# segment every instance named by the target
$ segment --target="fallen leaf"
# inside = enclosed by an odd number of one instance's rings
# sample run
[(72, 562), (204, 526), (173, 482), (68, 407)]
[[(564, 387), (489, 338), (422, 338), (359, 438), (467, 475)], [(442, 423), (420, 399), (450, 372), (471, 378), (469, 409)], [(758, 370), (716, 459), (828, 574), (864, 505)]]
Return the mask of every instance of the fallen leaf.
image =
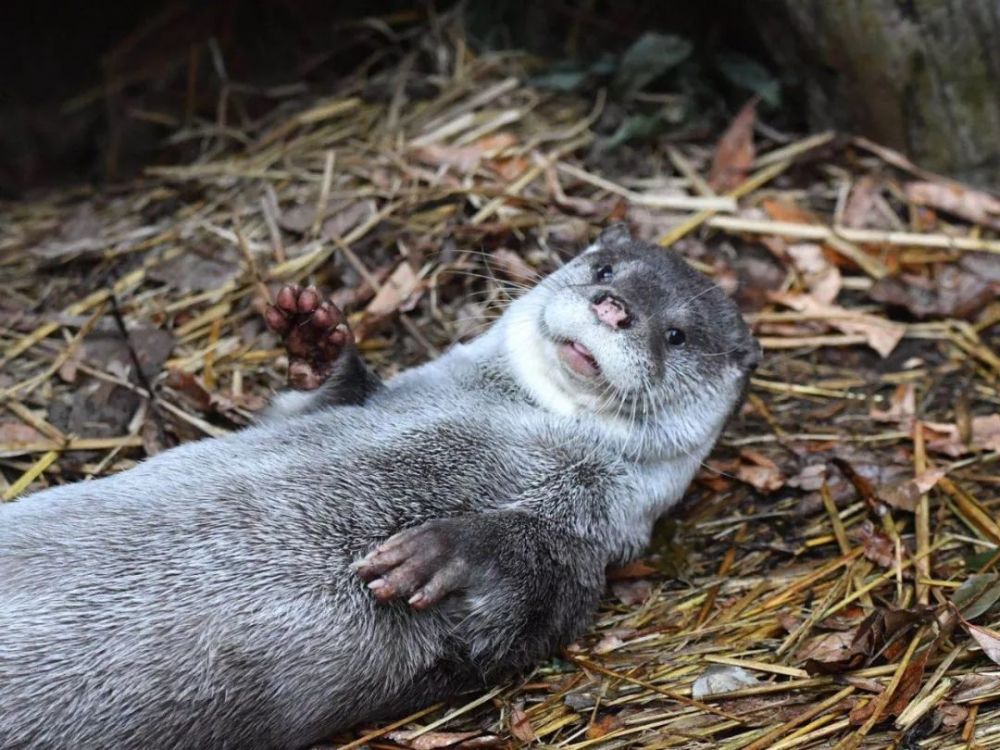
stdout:
[(740, 452), (741, 457), (749, 463), (741, 463), (737, 471), (737, 477), (742, 481), (751, 485), (763, 493), (767, 494), (781, 488), (785, 482), (784, 476), (777, 465), (769, 458), (755, 451), (745, 449)]
[(963, 619), (962, 624), (979, 645), (983, 651), (985, 655), (995, 663), (1000, 665), (1000, 632), (986, 627), (975, 625)]
[(44, 435), (34, 428), (19, 421), (0, 421), (0, 445), (4, 450), (11, 449), (16, 449), (20, 446), (46, 440)]
[(810, 292), (811, 296), (825, 304), (830, 304), (836, 299), (840, 292), (842, 285), (842, 278), (839, 269), (828, 261), (820, 245), (812, 243), (800, 243), (787, 246), (787, 252), (793, 263), (802, 276), (804, 281)]
[(953, 457), (957, 457), (983, 450), (993, 451), (1000, 450), (1000, 413), (973, 417), (970, 424), (971, 432), (968, 443), (962, 439), (960, 427), (956, 424), (928, 422), (922, 423), (925, 434), (926, 446), (928, 450)]
[(176, 369), (172, 369), (168, 374), (166, 380), (166, 385), (184, 395), (198, 411), (207, 412), (211, 409), (212, 401), (211, 395), (196, 376), (191, 373)]
[(303, 204), (301, 205), (296, 205), (282, 211), (277, 218), (277, 222), (282, 229), (297, 234), (301, 234), (307, 231), (313, 226), (316, 216), (316, 205)]
[(593, 650), (595, 654), (605, 654), (610, 653), (623, 645), (625, 641), (615, 634), (609, 634), (602, 637), (594, 647)]
[(948, 702), (942, 702), (935, 711), (943, 727), (947, 729), (952, 729), (961, 725), (966, 721), (969, 713), (967, 708)]
[(970, 271), (983, 279), (991, 282), (1000, 283), (1000, 254), (985, 252), (968, 252), (963, 253), (959, 261), (960, 266), (966, 270)]
[(882, 532), (876, 529), (873, 523), (865, 521), (856, 529), (855, 536), (862, 545), (864, 557), (884, 568), (891, 568), (895, 563), (895, 546), (891, 539)]
[(500, 248), (490, 253), (490, 263), (504, 276), (514, 282), (527, 285), (534, 285), (539, 279), (540, 274), (526, 262), (521, 255), (509, 249)]
[(693, 683), (691, 691), (691, 697), (697, 700), (713, 695), (732, 691), (759, 684), (757, 676), (753, 673), (741, 667), (725, 665), (711, 665)]
[(436, 750), (440, 748), (452, 747), (465, 740), (478, 736), (479, 732), (472, 731), (468, 732), (428, 732), (411, 740), (412, 731), (402, 731), (398, 732), (391, 732), (386, 736), (390, 739), (414, 750)]
[(803, 208), (791, 200), (772, 198), (767, 198), (761, 201), (761, 206), (770, 218), (776, 221), (800, 224), (815, 224), (820, 222), (815, 214)]
[(964, 581), (961, 586), (952, 593), (950, 600), (964, 618), (968, 620), (972, 620), (988, 612), (1000, 599), (1000, 574), (996, 573), (974, 574)]
[(613, 714), (603, 714), (595, 721), (588, 725), (586, 732), (586, 736), (588, 740), (598, 739), (610, 733), (623, 727), (624, 723), (619, 717)]
[(501, 132), (480, 139), (471, 144), (462, 146), (452, 146), (433, 144), (413, 149), (413, 154), (419, 161), (431, 166), (446, 166), (454, 168), (458, 173), (465, 175), (474, 171), (484, 159), (496, 156), (517, 142), (516, 136), (508, 132)]
[(773, 292), (768, 295), (775, 301), (793, 309), (825, 320), (828, 324), (846, 334), (858, 334), (864, 336), (868, 345), (884, 358), (889, 356), (907, 331), (904, 326), (874, 315), (850, 311), (842, 307), (821, 302), (810, 295), (787, 292)]
[(351, 202), (332, 211), (328, 211), (321, 227), (320, 235), (324, 240), (339, 239), (371, 217), (377, 211), (373, 200)]
[(875, 197), (878, 193), (879, 187), (874, 178), (866, 175), (857, 181), (852, 187), (844, 209), (841, 224), (846, 227), (853, 228), (864, 228), (869, 226), (870, 218), (874, 212)]
[(653, 586), (648, 580), (638, 579), (636, 580), (613, 582), (610, 588), (614, 594), (621, 602), (627, 606), (634, 606), (646, 602), (652, 594)]
[(456, 750), (478, 750), (498, 748), (505, 748), (509, 745), (497, 735), (486, 734), (460, 742), (455, 746)]
[(901, 383), (896, 387), (891, 398), (888, 410), (871, 409), (869, 413), (872, 419), (882, 422), (890, 422), (906, 424), (912, 421), (916, 413), (916, 395), (915, 386), (911, 383)]
[(915, 510), (921, 495), (927, 492), (935, 486), (939, 480), (947, 474), (947, 469), (941, 468), (933, 468), (925, 471), (910, 480), (894, 485), (878, 488), (878, 497), (887, 504), (899, 509), (911, 512)]
[(376, 318), (388, 315), (398, 310), (417, 289), (420, 281), (408, 262), (401, 262), (383, 284), (366, 308), (366, 313), (370, 316)]
[(941, 266), (932, 278), (910, 275), (880, 278), (867, 293), (870, 298), (880, 303), (904, 308), (918, 318), (938, 317), (971, 319), (987, 304), (995, 299), (1000, 291), (1000, 284), (989, 281), (979, 275), (961, 270), (951, 266)]
[(61, 258), (104, 250), (108, 242), (102, 238), (103, 229), (97, 212), (91, 202), (85, 202), (70, 216), (65, 218), (60, 225), (57, 237), (31, 249), (32, 253), (40, 257), (50, 259)]
[(801, 489), (808, 492), (819, 490), (826, 480), (827, 471), (825, 463), (818, 463), (804, 467), (798, 474), (788, 478), (785, 485), (792, 487)]
[(976, 701), (988, 696), (1000, 697), (1000, 672), (975, 672), (962, 676), (949, 698), (954, 702), (961, 703)]
[(928, 660), (933, 649), (933, 644), (914, 656), (904, 670), (888, 705), (881, 715), (882, 717), (891, 716), (899, 716), (907, 706), (920, 689)]
[(512, 735), (521, 741), (526, 743), (535, 741), (537, 736), (528, 717), (522, 707), (515, 704), (510, 706), (510, 728)]
[(908, 200), (918, 205), (932, 207), (974, 223), (1000, 230), (1000, 201), (987, 193), (971, 189), (955, 183), (940, 183), (926, 181), (908, 183), (905, 187), (905, 193)]
[(919, 609), (906, 610), (902, 609), (878, 608), (859, 625), (848, 648), (841, 653), (831, 653), (828, 658), (823, 659), (812, 657), (805, 660), (804, 667), (810, 674), (838, 674), (858, 668), (869, 663), (891, 643), (897, 635), (928, 619), (930, 613)]
[(646, 32), (639, 37), (626, 51), (622, 56), (615, 77), (615, 87), (630, 94), (640, 91), (670, 69), (678, 65), (690, 55), (693, 49), (692, 42), (679, 36), (654, 32)]
[(639, 578), (643, 578), (657, 572), (657, 568), (642, 560), (638, 560), (623, 566), (609, 568), (606, 574), (607, 581), (618, 581)]
[(709, 185), (718, 192), (728, 192), (742, 183), (748, 174), (754, 160), (755, 152), (753, 137), (753, 129), (756, 118), (756, 98), (749, 101), (738, 113), (720, 139), (716, 148), (708, 178)]
[(718, 53), (715, 58), (716, 67), (732, 84), (755, 94), (772, 107), (778, 107), (781, 102), (781, 84), (765, 67), (755, 60), (741, 53), (728, 51)]
[(854, 634), (850, 632), (832, 632), (813, 637), (804, 643), (797, 653), (798, 658), (804, 661), (809, 660), (814, 660), (821, 663), (835, 663), (845, 658), (854, 639)]
[(221, 248), (210, 246), (187, 247), (180, 255), (162, 263), (152, 266), (147, 272), (148, 278), (168, 285), (182, 292), (203, 291), (220, 287), (237, 277), (241, 270), (239, 253), (233, 248)]

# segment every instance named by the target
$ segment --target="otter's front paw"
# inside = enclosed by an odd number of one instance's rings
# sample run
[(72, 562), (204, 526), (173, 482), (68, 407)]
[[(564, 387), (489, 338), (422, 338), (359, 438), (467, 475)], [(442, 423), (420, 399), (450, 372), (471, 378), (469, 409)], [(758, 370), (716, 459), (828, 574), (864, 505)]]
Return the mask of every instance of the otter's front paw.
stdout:
[(352, 566), (381, 602), (404, 597), (414, 609), (424, 609), (439, 601), (448, 594), (463, 587), (468, 579), (468, 566), (460, 551), (460, 545), (454, 532), (447, 521), (433, 521), (395, 535)]
[(296, 285), (286, 285), (279, 291), (274, 304), (267, 307), (264, 318), (269, 328), (282, 337), (289, 359), (288, 379), (290, 386), (298, 390), (314, 390), (323, 384), (329, 375), (334, 364), (344, 349), (354, 343), (353, 335), (346, 323), (342, 312), (330, 302), (324, 301), (314, 287), (302, 288)]

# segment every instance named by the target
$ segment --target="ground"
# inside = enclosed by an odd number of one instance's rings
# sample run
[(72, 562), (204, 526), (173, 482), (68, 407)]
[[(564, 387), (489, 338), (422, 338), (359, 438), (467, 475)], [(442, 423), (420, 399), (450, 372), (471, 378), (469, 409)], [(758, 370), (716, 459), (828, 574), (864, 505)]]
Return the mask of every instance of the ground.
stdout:
[[(186, 135), (203, 139), (202, 156), (111, 188), (65, 190), (3, 207), (0, 236), (0, 496), (10, 502), (29, 489), (116, 472), (179, 442), (217, 435), (244, 426), (284, 382), (287, 362), (260, 314), (282, 283), (316, 283), (347, 311), (364, 353), (387, 376), (483, 329), (521, 289), (617, 219), (686, 258), (736, 297), (766, 350), (747, 401), (674, 516), (662, 523), (644, 560), (611, 573), (608, 591), (591, 632), (535, 672), (491, 691), (331, 741), (343, 747), (481, 747), (510, 746), (682, 748), (1000, 747), (999, 525), (1000, 341), (1000, 202), (921, 169), (893, 151), (840, 134), (785, 135), (765, 126), (748, 106), (725, 133), (693, 141), (655, 140), (617, 147), (600, 135), (615, 92), (563, 93), (535, 89), (518, 54), (473, 54), (456, 32), (434, 29), (383, 74), (382, 93), (361, 95), (360, 73), (332, 92), (289, 100), (260, 120), (199, 125)], [(409, 87), (423, 64), (430, 65), (429, 86)]]

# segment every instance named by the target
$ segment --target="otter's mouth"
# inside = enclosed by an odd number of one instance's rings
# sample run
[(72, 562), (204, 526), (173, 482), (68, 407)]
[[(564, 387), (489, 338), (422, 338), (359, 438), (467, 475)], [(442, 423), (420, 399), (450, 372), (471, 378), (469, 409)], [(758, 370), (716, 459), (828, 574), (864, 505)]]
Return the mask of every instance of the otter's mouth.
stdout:
[(570, 340), (560, 344), (558, 348), (558, 354), (563, 363), (576, 374), (588, 378), (594, 378), (600, 375), (601, 371), (595, 358), (589, 349), (579, 342)]

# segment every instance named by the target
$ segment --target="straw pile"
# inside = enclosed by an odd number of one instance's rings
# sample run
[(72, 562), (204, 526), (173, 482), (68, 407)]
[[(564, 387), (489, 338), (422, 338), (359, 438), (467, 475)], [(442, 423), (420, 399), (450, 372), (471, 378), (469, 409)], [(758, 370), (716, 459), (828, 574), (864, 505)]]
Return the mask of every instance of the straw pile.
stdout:
[(510, 297), (614, 219), (684, 255), (738, 298), (767, 352), (746, 405), (671, 521), (662, 524), (646, 558), (611, 574), (608, 593), (590, 634), (524, 679), (333, 742), (348, 747), (501, 747), (535, 743), (559, 748), (1000, 748), (999, 606), (1000, 306), (1000, 201), (921, 169), (877, 144), (827, 133), (792, 139), (757, 122), (750, 104), (717, 142), (660, 143), (609, 150), (598, 134), (609, 105), (607, 94), (557, 94), (528, 86), (528, 60), (516, 54), (473, 55), (456, 28), (440, 26), (417, 38), (371, 93), (363, 67), (327, 96), (289, 101), (258, 121), (203, 123), (176, 134), (202, 141), (201, 159), (149, 170), (141, 180), (99, 194), (82, 188), (3, 208), (0, 241), (0, 491), (4, 501), (37, 487), (115, 472), (181, 441), (218, 435), (246, 424), (283, 382), (285, 361), (258, 313), (281, 282), (308, 281), (329, 289), (348, 311), (369, 359), (387, 376), (481, 330)]

